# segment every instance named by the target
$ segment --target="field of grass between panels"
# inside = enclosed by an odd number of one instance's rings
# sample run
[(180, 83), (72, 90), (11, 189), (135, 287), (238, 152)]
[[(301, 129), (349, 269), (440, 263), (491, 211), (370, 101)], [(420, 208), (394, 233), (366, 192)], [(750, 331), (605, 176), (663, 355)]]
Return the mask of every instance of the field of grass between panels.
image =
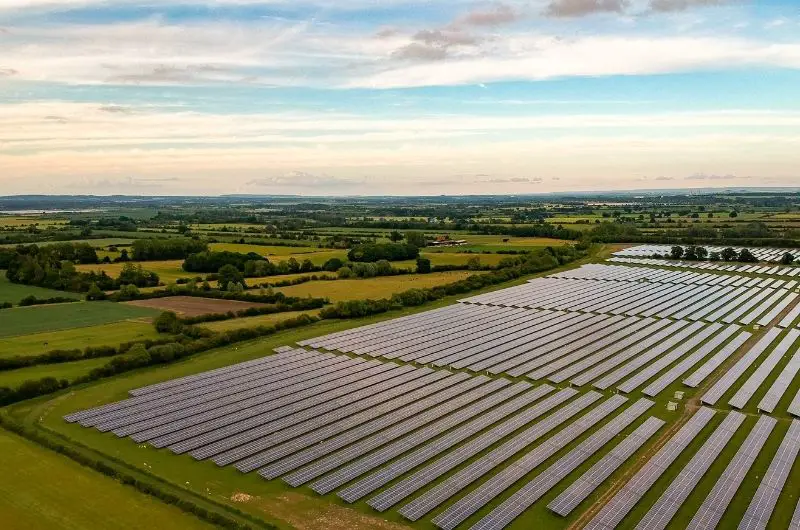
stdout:
[(56, 331), (0, 338), (0, 358), (36, 355), (55, 350), (85, 349), (90, 346), (116, 346), (125, 342), (159, 338), (159, 334), (150, 322), (128, 321)]
[(0, 321), (0, 337), (11, 337), (37, 333), (88, 327), (134, 319), (150, 319), (160, 313), (155, 310), (108, 302), (79, 302), (73, 303), (22, 307), (2, 310)]
[(33, 286), (13, 283), (6, 278), (6, 271), (0, 269), (0, 303), (8, 302), (17, 305), (24, 297), (33, 296), (40, 299), (45, 299), (59, 297), (78, 299), (82, 298), (79, 294)]
[(5, 481), (0, 481), (0, 526), (7, 530), (32, 530), (62, 528), (77, 530), (97, 528), (101, 518), (101, 528), (113, 530), (130, 530), (146, 527), (157, 528), (210, 529), (215, 527), (175, 508), (143, 494), (7, 431), (0, 430), (0, 465), (4, 470)]

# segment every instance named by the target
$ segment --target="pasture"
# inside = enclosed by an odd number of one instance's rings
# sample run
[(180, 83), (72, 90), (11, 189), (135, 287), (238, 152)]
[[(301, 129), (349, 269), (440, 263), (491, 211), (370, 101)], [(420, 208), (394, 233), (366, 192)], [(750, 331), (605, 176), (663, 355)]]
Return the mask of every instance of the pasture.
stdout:
[(284, 312), (250, 317), (238, 318), (216, 322), (203, 323), (198, 325), (214, 332), (222, 332), (234, 329), (247, 328), (266, 325), (270, 325), (297, 317), (303, 314), (314, 316), (318, 314), (320, 310), (309, 310), (303, 311)]
[(100, 527), (109, 530), (134, 530), (144, 528), (179, 528), (189, 530), (210, 530), (214, 527), (196, 518), (70, 460), (4, 430), (0, 430), (0, 466), (4, 471), (4, 480), (0, 481), (0, 526), (6, 530), (47, 530), (55, 528), (74, 530), (94, 530)]
[(307, 297), (327, 297), (333, 302), (358, 299), (373, 299), (388, 298), (393, 294), (414, 288), (428, 288), (453, 282), (463, 279), (475, 273), (468, 271), (451, 271), (438, 273), (389, 276), (361, 279), (351, 279), (331, 281), (316, 281), (278, 289), (288, 296)]
[(81, 302), (75, 303), (35, 306), (8, 309), (3, 311), (0, 320), (0, 337), (9, 337), (76, 328), (81, 328), (133, 319), (150, 319), (159, 313), (155, 310), (108, 302)]
[(116, 346), (125, 342), (159, 338), (158, 334), (151, 323), (135, 321), (124, 321), (114, 323), (48, 332), (0, 338), (0, 358), (7, 357), (35, 355), (58, 349), (83, 349), (89, 346)]
[(102, 366), (109, 362), (110, 358), (93, 358), (63, 363), (36, 365), (28, 367), (11, 370), (0, 371), (0, 387), (7, 387), (14, 388), (26, 381), (33, 380), (38, 380), (47, 377), (52, 377), (60, 380), (64, 379), (71, 382), (79, 377), (87, 375), (93, 370)]
[(0, 270), (0, 303), (7, 302), (17, 305), (20, 300), (28, 296), (34, 296), (41, 299), (60, 297), (71, 298), (76, 300), (81, 298), (80, 294), (61, 291), (34, 286), (12, 283), (7, 279), (5, 271)]
[(328, 251), (330, 249), (321, 249), (318, 247), (300, 247), (273, 245), (262, 245), (231, 243), (211, 243), (208, 248), (213, 251), (225, 251), (243, 253), (255, 253), (268, 258), (272, 261), (280, 261), (284, 256), (288, 256)]

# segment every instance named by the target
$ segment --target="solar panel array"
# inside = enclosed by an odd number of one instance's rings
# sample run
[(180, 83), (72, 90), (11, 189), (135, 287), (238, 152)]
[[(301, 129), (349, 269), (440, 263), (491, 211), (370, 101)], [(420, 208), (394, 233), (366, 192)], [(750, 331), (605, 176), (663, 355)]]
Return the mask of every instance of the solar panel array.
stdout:
[[(737, 253), (746, 248), (760, 261), (769, 262), (778, 262), (787, 252), (795, 256), (800, 255), (800, 249), (792, 248), (740, 247), (732, 247)], [(649, 257), (655, 254), (665, 255), (669, 255), (672, 245), (646, 244), (648, 245), (640, 245), (623, 249), (614, 253), (615, 256), (624, 257)], [(728, 247), (714, 246), (703, 246), (709, 253), (716, 252), (720, 252)]]
[(772, 275), (788, 277), (800, 277), (800, 267), (796, 266), (770, 266), (722, 262), (700, 261), (671, 260), (655, 258), (643, 258), (621, 257), (614, 256), (606, 261), (614, 263), (637, 265), (647, 265), (664, 267), (690, 268), (694, 269), (734, 273), (740, 273), (764, 275)]
[[(393, 510), (412, 522), (425, 517), (442, 529), (453, 529), (473, 520), (472, 528), (497, 529), (507, 527), (536, 504), (566, 518), (626, 466), (634, 466), (632, 477), (593, 516), (587, 528), (611, 529), (619, 525), (637, 503), (653, 501), (630, 526), (651, 530), (675, 524), (675, 517), (747, 420), (747, 415), (734, 411), (715, 416), (715, 410), (702, 406), (678, 430), (658, 439), (655, 455), (644, 463), (631, 459), (657, 437), (666, 422), (648, 414), (662, 414), (647, 397), (659, 397), (669, 389), (684, 390), (713, 406), (729, 394), (727, 405), (756, 413), (800, 416), (800, 391), (789, 401), (800, 371), (800, 329), (793, 327), (800, 316), (800, 300), (792, 280), (614, 265), (590, 265), (467, 299), (453, 305), (351, 329), (275, 349), (274, 355), (132, 390), (128, 399), (68, 415), (65, 420), (168, 450), (298, 487), (305, 485), (320, 495), (333, 494), (349, 504), (362, 500), (379, 512)], [(780, 422), (766, 415), (760, 417), (692, 518), (691, 529), (718, 525), (746, 477), (753, 476), (756, 458)], [(764, 528), (769, 522), (800, 447), (800, 420), (792, 424), (760, 485), (739, 528)], [(780, 274), (771, 267), (732, 265), (719, 271), (749, 274)], [(678, 470), (676, 462), (691, 447), (692, 452)]]

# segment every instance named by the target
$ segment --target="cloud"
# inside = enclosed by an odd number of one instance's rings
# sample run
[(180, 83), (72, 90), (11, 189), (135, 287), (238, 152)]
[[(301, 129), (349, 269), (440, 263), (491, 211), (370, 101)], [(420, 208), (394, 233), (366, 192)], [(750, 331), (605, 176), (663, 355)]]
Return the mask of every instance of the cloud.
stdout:
[(719, 6), (731, 3), (731, 0), (651, 0), (650, 7), (651, 12), (661, 12), (659, 13), (684, 11), (693, 8), (698, 7)]
[(117, 114), (127, 114), (133, 112), (130, 108), (118, 105), (103, 105), (97, 108), (99, 111), (108, 113)]
[(487, 180), (480, 181), (478, 182), (497, 183), (503, 184), (518, 183), (540, 183), (544, 179), (537, 177), (532, 178), (520, 177), (512, 177), (510, 178), (494, 178)]
[(205, 82), (218, 82), (226, 80), (230, 80), (230, 76), (224, 76), (220, 74), (230, 74), (233, 70), (217, 65), (202, 64), (198, 65), (187, 65), (183, 66), (161, 65), (145, 68), (143, 72), (112, 75), (108, 81), (123, 83), (167, 84)]
[(599, 13), (622, 13), (629, 5), (629, 0), (552, 0), (545, 10), (545, 14), (552, 17), (579, 17)]
[(714, 174), (696, 173), (686, 177), (686, 180), (710, 180), (708, 181), (723, 180), (748, 179), (751, 177), (741, 177), (731, 174), (720, 175), (718, 174)]
[(9, 77), (14, 76), (19, 74), (19, 71), (15, 69), (7, 68), (0, 68), (0, 77)]
[(477, 9), (467, 13), (457, 19), (456, 24), (481, 27), (484, 26), (496, 26), (513, 23), (522, 18), (522, 14), (505, 4), (498, 4), (495, 6), (486, 10)]
[(658, 176), (660, 177), (657, 177), (653, 180), (660, 181), (669, 181), (674, 180), (674, 177), (662, 176)]
[(281, 175), (250, 180), (247, 184), (251, 186), (265, 187), (296, 188), (347, 188), (357, 186), (363, 183), (355, 180), (339, 178), (327, 175), (322, 175), (299, 171), (292, 171)]
[(421, 30), (411, 36), (412, 42), (394, 51), (391, 56), (396, 59), (405, 60), (438, 61), (446, 59), (453, 48), (477, 45), (479, 41), (476, 37), (460, 30), (452, 29), (436, 29), (432, 30)]

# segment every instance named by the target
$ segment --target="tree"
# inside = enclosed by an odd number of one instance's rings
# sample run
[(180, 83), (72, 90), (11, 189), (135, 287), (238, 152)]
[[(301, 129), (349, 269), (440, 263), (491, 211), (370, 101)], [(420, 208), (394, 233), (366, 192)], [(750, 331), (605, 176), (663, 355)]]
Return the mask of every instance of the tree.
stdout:
[(737, 261), (742, 262), (757, 262), (758, 260), (748, 249), (744, 248), (739, 252), (738, 256)]
[(98, 287), (96, 283), (93, 282), (90, 287), (86, 295), (86, 299), (92, 301), (102, 300), (106, 298), (105, 293)]
[(696, 252), (697, 247), (693, 246), (687, 246), (683, 253), (683, 259), (693, 261), (698, 259)]
[(415, 246), (420, 249), (427, 247), (427, 240), (423, 232), (406, 232), (405, 236), (407, 243)]
[(218, 271), (218, 282), (220, 289), (225, 289), (229, 284), (234, 283), (232, 284), (242, 283), (244, 279), (243, 275), (236, 266), (228, 264), (229, 265), (223, 265)]
[(734, 218), (738, 217), (738, 212), (735, 210), (734, 210), (730, 212), (729, 215), (730, 218)]
[(160, 333), (173, 333), (175, 334), (180, 333), (182, 326), (176, 314), (171, 311), (165, 311), (158, 316), (154, 322), (155, 329)]
[(480, 258), (476, 256), (469, 258), (467, 262), (467, 268), (470, 270), (480, 270), (481, 266)]
[(671, 258), (676, 260), (681, 258), (682, 257), (684, 253), (684, 249), (680, 246), (673, 246), (671, 249), (670, 254)]
[(300, 266), (300, 272), (310, 272), (314, 271), (315, 268), (313, 262), (309, 259), (305, 259)]
[(342, 260), (338, 258), (332, 258), (327, 260), (323, 266), (323, 270), (330, 272), (335, 272), (339, 270), (344, 264)]
[(416, 262), (416, 272), (420, 274), (426, 274), (431, 272), (431, 262), (429, 259), (419, 257)]
[(711, 252), (709, 256), (709, 260), (712, 261), (720, 261), (721, 257), (720, 253), (718, 252)]
[(342, 266), (337, 272), (338, 277), (341, 279), (347, 279), (352, 277), (353, 275), (353, 270), (346, 266)]
[(397, 242), (402, 240), (403, 239), (403, 235), (399, 233), (399, 232), (395, 230), (390, 233), (389, 239), (393, 242)]
[(737, 255), (736, 251), (732, 247), (728, 247), (724, 249), (723, 249), (720, 255), (724, 261), (732, 261), (736, 259)]
[(787, 252), (786, 251), (781, 258), (780, 262), (785, 265), (789, 265), (793, 262), (795, 258), (791, 253)]

